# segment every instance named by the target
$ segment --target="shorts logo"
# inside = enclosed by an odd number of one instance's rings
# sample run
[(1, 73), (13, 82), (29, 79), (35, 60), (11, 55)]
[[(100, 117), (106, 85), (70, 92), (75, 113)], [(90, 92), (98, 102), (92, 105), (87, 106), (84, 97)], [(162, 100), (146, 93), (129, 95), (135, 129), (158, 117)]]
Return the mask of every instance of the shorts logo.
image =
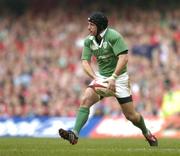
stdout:
[(107, 47), (107, 42), (105, 42), (107, 41), (103, 42), (103, 48), (106, 49)]

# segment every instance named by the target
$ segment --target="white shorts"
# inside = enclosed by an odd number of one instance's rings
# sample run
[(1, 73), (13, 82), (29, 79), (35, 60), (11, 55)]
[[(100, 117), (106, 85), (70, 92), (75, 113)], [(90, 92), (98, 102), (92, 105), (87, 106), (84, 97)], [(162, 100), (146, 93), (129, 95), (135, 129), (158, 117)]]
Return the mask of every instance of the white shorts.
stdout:
[[(118, 78), (116, 80), (116, 85), (115, 83), (116, 87), (116, 97), (119, 98), (123, 98), (131, 96), (131, 92), (130, 85), (129, 77), (127, 73), (127, 72), (124, 73), (118, 76)], [(98, 73), (96, 73), (97, 78), (101, 80), (102, 78), (102, 81), (108, 78), (108, 77), (103, 76)]]

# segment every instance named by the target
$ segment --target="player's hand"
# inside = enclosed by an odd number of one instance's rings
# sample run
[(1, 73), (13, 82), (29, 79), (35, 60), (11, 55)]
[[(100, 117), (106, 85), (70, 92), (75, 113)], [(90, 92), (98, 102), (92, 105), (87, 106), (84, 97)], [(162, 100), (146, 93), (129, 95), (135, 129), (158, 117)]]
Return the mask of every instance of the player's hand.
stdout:
[(112, 76), (108, 78), (103, 82), (107, 82), (108, 84), (108, 85), (107, 89), (111, 90), (115, 92), (116, 91), (115, 88), (115, 80)]
[(99, 78), (94, 76), (93, 80), (91, 82), (88, 86), (90, 86), (90, 87), (94, 85), (95, 82), (99, 80)]

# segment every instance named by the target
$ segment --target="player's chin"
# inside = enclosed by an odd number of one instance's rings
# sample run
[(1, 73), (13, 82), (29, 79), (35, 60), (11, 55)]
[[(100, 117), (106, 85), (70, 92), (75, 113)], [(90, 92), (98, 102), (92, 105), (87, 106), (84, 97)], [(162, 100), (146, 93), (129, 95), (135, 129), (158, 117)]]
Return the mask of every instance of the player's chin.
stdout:
[(95, 33), (91, 32), (89, 32), (89, 35), (93, 36), (97, 35)]

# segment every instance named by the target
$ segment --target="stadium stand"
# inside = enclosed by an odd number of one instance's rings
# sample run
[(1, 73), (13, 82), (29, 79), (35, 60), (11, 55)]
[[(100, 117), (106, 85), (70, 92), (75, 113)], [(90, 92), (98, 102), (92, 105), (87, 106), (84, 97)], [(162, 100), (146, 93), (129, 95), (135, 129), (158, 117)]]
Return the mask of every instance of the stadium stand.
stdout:
[[(89, 1), (73, 0), (74, 6), (70, 8), (64, 7), (68, 2), (62, 1), (50, 1), (46, 0), (42, 5), (36, 1), (32, 1), (28, 6), (24, 4), (20, 12), (15, 6), (10, 9), (3, 9), (0, 14), (0, 111), (0, 116), (75, 116), (79, 103), (80, 94), (84, 89), (89, 81), (88, 77), (83, 73), (80, 60), (83, 39), (88, 33), (87, 28), (87, 17), (91, 9), (99, 9), (96, 7), (102, 5), (102, 1), (96, 4), (100, 4), (95, 6)], [(173, 9), (166, 9), (168, 8), (145, 10), (136, 6), (127, 6), (124, 0), (120, 10), (115, 5), (119, 2), (115, 1), (112, 5), (104, 5), (103, 9), (105, 10), (110, 18), (110, 24), (122, 33), (125, 37), (128, 43), (130, 56), (129, 65), (129, 71), (132, 84), (133, 97), (136, 109), (144, 115), (151, 116), (158, 116), (164, 112), (161, 108), (165, 109), (169, 109), (162, 105), (167, 102), (167, 93), (172, 100), (174, 93), (179, 92), (180, 88), (180, 20), (180, 10), (171, 5)], [(121, 115), (121, 111), (117, 103), (111, 98), (106, 98), (96, 105), (94, 111), (94, 115)], [(180, 108), (178, 109), (172, 114), (180, 114)], [(170, 104), (175, 101), (168, 99)], [(180, 102), (176, 99), (175, 103)], [(69, 88), (70, 83), (72, 84)]]

